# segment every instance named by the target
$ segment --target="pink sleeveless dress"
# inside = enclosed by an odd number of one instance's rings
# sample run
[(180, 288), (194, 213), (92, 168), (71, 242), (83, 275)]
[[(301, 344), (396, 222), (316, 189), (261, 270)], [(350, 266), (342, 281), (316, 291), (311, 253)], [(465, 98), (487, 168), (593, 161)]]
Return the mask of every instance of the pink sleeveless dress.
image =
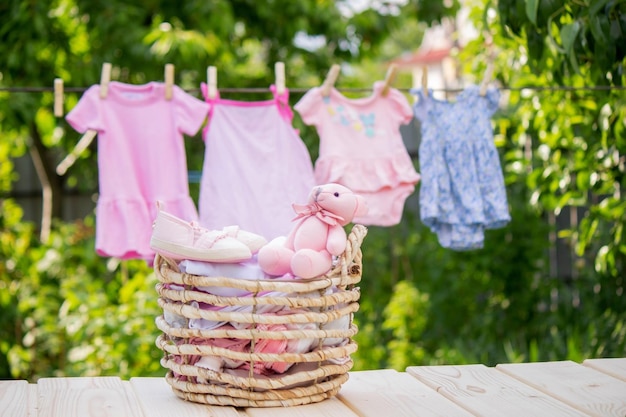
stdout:
[(291, 123), (293, 114), (288, 102), (288, 90), (278, 96), (275, 87), (271, 87), (274, 98), (270, 100), (249, 102), (223, 99), (219, 97), (208, 99), (207, 86), (203, 83), (201, 87), (206, 101), (210, 106), (209, 119), (204, 131), (205, 153), (199, 195), (199, 222), (205, 228), (218, 230), (230, 225), (237, 225), (244, 230), (258, 234), (269, 240), (289, 234), (295, 214), (292, 208), (292, 203), (304, 203), (314, 185), (313, 167), (308, 150)]
[(189, 221), (197, 219), (196, 207), (189, 194), (187, 166), (183, 134), (194, 135), (200, 128), (208, 113), (208, 105), (174, 85), (172, 100), (165, 100), (164, 84), (153, 82), (143, 85), (132, 85), (111, 81), (106, 99), (100, 99), (98, 84), (89, 88), (65, 119), (77, 131), (83, 133), (90, 129), (98, 131), (99, 194), (96, 209), (96, 251), (99, 255), (127, 259), (134, 258), (152, 261), (154, 252), (149, 245), (153, 221), (156, 215), (156, 201), (162, 201), (168, 212)]

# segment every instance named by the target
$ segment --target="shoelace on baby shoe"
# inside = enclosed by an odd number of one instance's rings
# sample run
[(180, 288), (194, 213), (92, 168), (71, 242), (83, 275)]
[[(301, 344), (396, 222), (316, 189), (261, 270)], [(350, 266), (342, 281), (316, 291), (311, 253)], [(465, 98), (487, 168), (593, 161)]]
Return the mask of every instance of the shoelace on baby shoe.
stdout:
[(194, 232), (194, 237), (198, 238), (196, 239), (196, 245), (209, 248), (209, 249), (213, 247), (216, 242), (227, 237), (226, 233), (215, 231), (211, 231), (201, 226), (197, 222), (193, 221), (189, 223), (192, 227)]
[(237, 238), (238, 234), (240, 229), (239, 226), (234, 225), (232, 226), (228, 226), (223, 229), (223, 231), (226, 235), (227, 236), (235, 238)]

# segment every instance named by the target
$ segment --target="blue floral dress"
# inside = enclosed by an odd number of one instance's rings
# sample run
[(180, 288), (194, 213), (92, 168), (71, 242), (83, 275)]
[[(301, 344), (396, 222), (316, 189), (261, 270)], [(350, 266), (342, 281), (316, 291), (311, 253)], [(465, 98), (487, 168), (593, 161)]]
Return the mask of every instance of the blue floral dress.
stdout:
[(422, 138), (419, 149), (419, 159), (421, 178), (419, 194), (421, 221), (437, 234), (440, 245), (455, 250), (482, 249), (484, 241), (484, 230), (503, 227), (510, 221), (510, 217), (503, 177), (499, 156), (494, 144), (491, 117), (498, 108), (499, 90), (489, 89), (484, 97), (480, 95), (478, 86), (470, 86), (460, 93), (454, 102), (435, 99), (430, 93), (427, 97), (418, 89), (410, 91), (419, 98), (414, 105), (414, 115), (421, 123)]

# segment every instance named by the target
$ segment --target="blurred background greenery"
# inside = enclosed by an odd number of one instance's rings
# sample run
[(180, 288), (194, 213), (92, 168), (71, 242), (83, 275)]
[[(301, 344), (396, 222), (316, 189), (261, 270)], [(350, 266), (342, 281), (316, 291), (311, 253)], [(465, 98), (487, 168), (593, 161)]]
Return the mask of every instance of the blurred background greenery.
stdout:
[[(623, 87), (626, 44), (626, 2), (613, 0), (448, 0), (364, 1), (292, 0), (190, 0), (183, 2), (159, 0), (56, 0), (36, 1), (10, 0), (0, 3), (0, 378), (36, 379), (44, 376), (118, 375), (122, 377), (162, 375), (154, 319), (158, 314), (153, 270), (143, 261), (122, 261), (98, 257), (94, 251), (94, 213), (71, 214), (74, 196), (94, 201), (97, 193), (97, 146), (94, 142), (64, 177), (53, 170), (80, 137), (52, 112), (54, 78), (63, 78), (66, 88), (66, 109), (71, 109), (87, 86), (98, 83), (103, 62), (113, 62), (113, 79), (136, 84), (163, 78), (164, 63), (175, 63), (177, 85), (196, 93), (209, 65), (217, 66), (219, 87), (266, 87), (274, 81), (273, 63), (284, 61), (293, 105), (308, 88), (320, 85), (333, 62), (345, 66), (336, 84), (341, 88), (367, 88), (383, 77), (390, 61), (419, 48), (426, 29), (452, 20), (464, 9), (477, 36), (452, 53), (460, 74), (469, 82), (481, 82), (489, 55), (494, 50), (494, 80), (502, 87), (506, 102), (493, 118), (495, 138), (501, 157), (513, 220), (505, 228), (487, 232), (484, 249), (458, 253), (439, 247), (436, 237), (420, 223), (416, 193), (407, 203), (401, 224), (389, 228), (371, 227), (365, 240), (361, 308), (355, 318), (360, 328), (354, 369), (394, 368), (402, 371), (408, 365), (518, 362), (624, 356), (626, 344), (626, 300), (624, 296), (626, 248), (625, 223), (626, 94)], [(25, 158), (31, 161), (41, 187), (42, 214), (29, 218), (17, 186), (21, 179), (14, 165)], [(201, 169), (204, 143), (197, 136), (186, 141), (190, 170)], [(294, 121), (315, 160), (318, 146), (316, 132), (295, 117)], [(407, 92), (412, 85), (411, 74), (401, 72), (393, 85)], [(256, 97), (233, 92), (227, 97), (251, 100)], [(197, 184), (191, 186), (192, 195), (197, 198)], [(565, 252), (566, 264), (556, 259)]]

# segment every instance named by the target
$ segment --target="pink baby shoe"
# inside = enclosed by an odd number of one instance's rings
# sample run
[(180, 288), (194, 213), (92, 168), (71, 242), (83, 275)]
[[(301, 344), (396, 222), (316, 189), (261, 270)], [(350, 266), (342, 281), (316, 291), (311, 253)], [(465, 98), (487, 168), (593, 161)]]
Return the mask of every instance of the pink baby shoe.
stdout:
[(159, 254), (175, 259), (185, 259), (221, 263), (233, 263), (247, 260), (252, 257), (251, 250), (245, 244), (234, 238), (229, 236), (223, 231), (217, 231), (205, 229), (194, 222), (187, 222), (173, 215), (162, 210), (160, 203), (156, 203), (159, 210), (153, 225), (153, 230), (150, 242), (150, 247)]
[(259, 235), (249, 232), (243, 230), (238, 226), (234, 225), (225, 227), (223, 229), (227, 236), (234, 238), (245, 244), (250, 250), (254, 254), (258, 252), (260, 248), (266, 244), (267, 240), (263, 237)]

